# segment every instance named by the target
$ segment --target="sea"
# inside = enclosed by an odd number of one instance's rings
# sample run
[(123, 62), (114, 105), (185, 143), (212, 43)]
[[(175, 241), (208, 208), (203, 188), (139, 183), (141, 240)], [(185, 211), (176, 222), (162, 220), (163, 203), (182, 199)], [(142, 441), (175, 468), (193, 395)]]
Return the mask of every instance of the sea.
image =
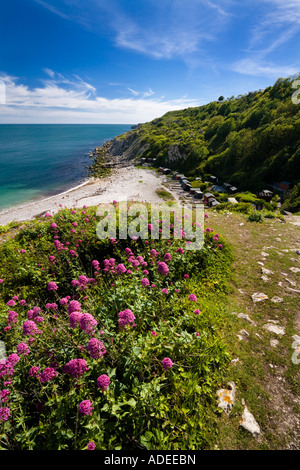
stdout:
[(22, 124), (18, 125), (12, 124), (0, 124), (0, 211), (12, 207), (19, 206), (63, 192), (83, 184), (88, 178), (88, 167), (93, 162), (89, 155), (95, 148), (131, 129), (131, 124), (100, 124), (88, 125), (68, 124)]

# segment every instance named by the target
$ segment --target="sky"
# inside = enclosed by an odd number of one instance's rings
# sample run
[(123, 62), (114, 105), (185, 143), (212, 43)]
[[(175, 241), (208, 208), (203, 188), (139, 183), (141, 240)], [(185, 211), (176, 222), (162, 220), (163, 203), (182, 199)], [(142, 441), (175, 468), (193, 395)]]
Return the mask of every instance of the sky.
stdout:
[(0, 123), (136, 124), (157, 118), (169, 111), (204, 105), (222, 96), (226, 98), (272, 86), (279, 77), (296, 77), (300, 71), (300, 0), (51, 0), (2, 0), (0, 19)]

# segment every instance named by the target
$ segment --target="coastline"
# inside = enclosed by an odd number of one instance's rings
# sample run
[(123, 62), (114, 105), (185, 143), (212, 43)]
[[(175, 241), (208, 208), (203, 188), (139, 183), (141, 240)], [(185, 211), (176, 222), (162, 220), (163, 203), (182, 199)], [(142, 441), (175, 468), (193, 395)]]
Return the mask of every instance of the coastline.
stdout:
[[(57, 212), (62, 208), (81, 208), (84, 206), (95, 206), (102, 203), (108, 203), (114, 201), (134, 200), (139, 202), (160, 203), (164, 201), (156, 193), (156, 189), (161, 188), (166, 179), (165, 175), (159, 175), (152, 170), (138, 168), (130, 164), (128, 166), (115, 168), (109, 176), (100, 179), (90, 178), (79, 185), (75, 187), (52, 196), (48, 197), (19, 206), (14, 207), (0, 211), (0, 226), (4, 226), (11, 222), (29, 221), (43, 215), (47, 212), (53, 214)], [(175, 201), (178, 196), (169, 189), (167, 190), (173, 194)]]

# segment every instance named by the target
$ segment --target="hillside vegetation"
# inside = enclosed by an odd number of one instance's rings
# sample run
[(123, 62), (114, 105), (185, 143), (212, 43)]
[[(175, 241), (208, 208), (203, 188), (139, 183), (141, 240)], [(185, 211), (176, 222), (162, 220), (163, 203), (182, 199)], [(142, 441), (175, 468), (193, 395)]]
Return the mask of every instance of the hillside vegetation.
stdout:
[(132, 130), (113, 140), (109, 148), (112, 155), (124, 155), (130, 159), (155, 158), (155, 167), (166, 166), (172, 169), (184, 172), (187, 176), (204, 176), (213, 174), (244, 191), (246, 190), (255, 192), (272, 183), (286, 180), (293, 184), (299, 183), (300, 177), (300, 106), (293, 103), (292, 96), (294, 91), (292, 78), (277, 80), (275, 84), (259, 92), (251, 92), (245, 95), (212, 102), (204, 106), (167, 113), (163, 116), (150, 122), (138, 125)]

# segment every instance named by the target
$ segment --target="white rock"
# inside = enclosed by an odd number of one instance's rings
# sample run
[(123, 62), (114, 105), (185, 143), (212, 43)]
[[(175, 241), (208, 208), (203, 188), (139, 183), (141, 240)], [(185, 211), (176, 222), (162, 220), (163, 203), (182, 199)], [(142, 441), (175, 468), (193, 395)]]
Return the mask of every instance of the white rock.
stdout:
[(261, 270), (262, 274), (269, 275), (274, 274), (274, 272), (266, 268), (261, 268)]
[(269, 256), (269, 253), (263, 252), (261, 252), (261, 255), (264, 257)]
[(283, 302), (283, 298), (277, 297), (279, 296), (275, 296), (270, 300), (275, 303), (279, 303)]
[(218, 406), (224, 410), (229, 415), (234, 404), (235, 398), (236, 387), (234, 383), (229, 381), (228, 385), (230, 386), (230, 389), (221, 389), (217, 391), (218, 401)]
[(279, 341), (276, 339), (271, 339), (270, 341), (270, 345), (273, 347), (277, 347), (279, 345)]
[(240, 318), (241, 318), (247, 321), (254, 326), (256, 326), (256, 324), (249, 316), (249, 315), (243, 313), (239, 313), (237, 316)]
[(261, 278), (264, 282), (268, 282), (270, 280), (267, 276), (263, 275), (262, 274)]
[(285, 330), (284, 328), (273, 324), (268, 323), (263, 326), (264, 330), (265, 329), (280, 336), (283, 336), (285, 334)]
[(291, 267), (289, 268), (292, 272), (296, 273), (300, 272), (300, 268), (295, 267)]
[(259, 435), (260, 433), (260, 427), (254, 417), (250, 412), (247, 407), (248, 406), (245, 406), (244, 411), (242, 415), (242, 417), (240, 421), (240, 426), (247, 430), (248, 431), (255, 436)]
[(246, 330), (242, 329), (239, 333), (241, 334), (236, 336), (241, 340), (245, 339), (248, 335), (249, 337), (249, 333)]
[(268, 296), (266, 294), (262, 293), (254, 293), (252, 296), (253, 303), (254, 302), (259, 302), (265, 300), (269, 299), (268, 298)]

